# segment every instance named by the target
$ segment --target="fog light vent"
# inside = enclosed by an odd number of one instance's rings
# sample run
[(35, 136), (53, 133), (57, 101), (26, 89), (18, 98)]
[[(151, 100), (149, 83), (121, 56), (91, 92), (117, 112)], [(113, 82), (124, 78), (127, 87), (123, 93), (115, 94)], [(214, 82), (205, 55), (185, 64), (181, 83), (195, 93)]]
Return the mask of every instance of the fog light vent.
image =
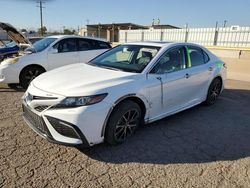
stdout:
[(46, 116), (48, 120), (55, 130), (60, 134), (67, 137), (74, 138), (75, 138), (79, 139), (80, 137), (74, 129), (70, 123), (54, 118)]

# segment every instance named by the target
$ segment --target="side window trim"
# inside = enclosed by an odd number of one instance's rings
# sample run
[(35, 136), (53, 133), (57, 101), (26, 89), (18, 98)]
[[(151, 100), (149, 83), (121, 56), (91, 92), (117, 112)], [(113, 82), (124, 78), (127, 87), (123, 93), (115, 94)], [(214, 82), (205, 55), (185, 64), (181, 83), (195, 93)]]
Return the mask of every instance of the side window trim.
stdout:
[[(202, 49), (203, 56), (204, 58), (204, 62), (205, 64), (209, 62), (210, 60), (210, 58), (208, 54)], [(207, 58), (207, 62), (205, 59), (205, 55)]]
[(185, 68), (191, 68), (192, 66), (190, 55), (188, 46), (185, 46), (185, 50), (187, 58), (186, 65), (188, 66)]

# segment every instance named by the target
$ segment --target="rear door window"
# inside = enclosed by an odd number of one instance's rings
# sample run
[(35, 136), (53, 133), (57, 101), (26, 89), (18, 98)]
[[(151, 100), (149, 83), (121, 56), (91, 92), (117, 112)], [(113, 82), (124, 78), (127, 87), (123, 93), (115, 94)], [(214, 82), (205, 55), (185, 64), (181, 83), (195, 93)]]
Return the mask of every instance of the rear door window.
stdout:
[(92, 41), (87, 39), (78, 39), (79, 52), (80, 51), (92, 50), (94, 48), (93, 45)]
[(188, 67), (193, 67), (205, 64), (206, 63), (209, 61), (209, 57), (201, 48), (193, 46), (187, 46), (187, 53), (189, 54), (190, 60), (190, 65), (189, 63)]
[(106, 42), (100, 41), (96, 41), (97, 45), (98, 48), (101, 49), (107, 49), (111, 48), (110, 44)]

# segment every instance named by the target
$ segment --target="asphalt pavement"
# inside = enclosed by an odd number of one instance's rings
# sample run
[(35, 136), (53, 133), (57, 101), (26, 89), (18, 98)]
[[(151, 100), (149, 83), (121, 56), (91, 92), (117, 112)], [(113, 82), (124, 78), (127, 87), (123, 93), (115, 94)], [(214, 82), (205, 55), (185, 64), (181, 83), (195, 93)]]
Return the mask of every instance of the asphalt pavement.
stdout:
[(118, 146), (110, 146), (104, 143), (88, 149), (79, 149), (49, 143), (31, 130), (24, 122), (21, 116), (21, 97), (24, 91), (17, 91), (10, 89), (5, 85), (0, 85), (0, 187), (121, 187), (237, 187), (250, 187), (250, 82), (227, 80), (226, 88), (214, 106), (208, 106), (200, 105), (177, 114), (140, 128), (133, 137), (123, 144)]

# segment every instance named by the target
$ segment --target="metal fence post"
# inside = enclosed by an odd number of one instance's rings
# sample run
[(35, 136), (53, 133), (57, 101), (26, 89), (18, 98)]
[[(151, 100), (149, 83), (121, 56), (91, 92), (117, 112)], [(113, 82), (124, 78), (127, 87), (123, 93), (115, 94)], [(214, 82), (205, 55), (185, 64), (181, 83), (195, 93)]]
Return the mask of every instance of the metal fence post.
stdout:
[(218, 22), (216, 22), (215, 32), (213, 45), (216, 46), (217, 45), (218, 35)]
[(189, 33), (188, 24), (186, 24), (185, 38), (185, 42), (188, 42), (188, 35)]
[(164, 33), (161, 29), (160, 37), (160, 41), (163, 41)]
[(144, 31), (142, 31), (141, 34), (141, 40), (143, 43), (144, 39)]
[(217, 45), (218, 35), (218, 30), (216, 28), (215, 33), (214, 41), (213, 45), (216, 46)]
[(185, 33), (185, 42), (188, 42), (188, 35), (189, 33), (188, 28)]
[(126, 30), (125, 35), (125, 43), (127, 43), (127, 34), (128, 34)]

